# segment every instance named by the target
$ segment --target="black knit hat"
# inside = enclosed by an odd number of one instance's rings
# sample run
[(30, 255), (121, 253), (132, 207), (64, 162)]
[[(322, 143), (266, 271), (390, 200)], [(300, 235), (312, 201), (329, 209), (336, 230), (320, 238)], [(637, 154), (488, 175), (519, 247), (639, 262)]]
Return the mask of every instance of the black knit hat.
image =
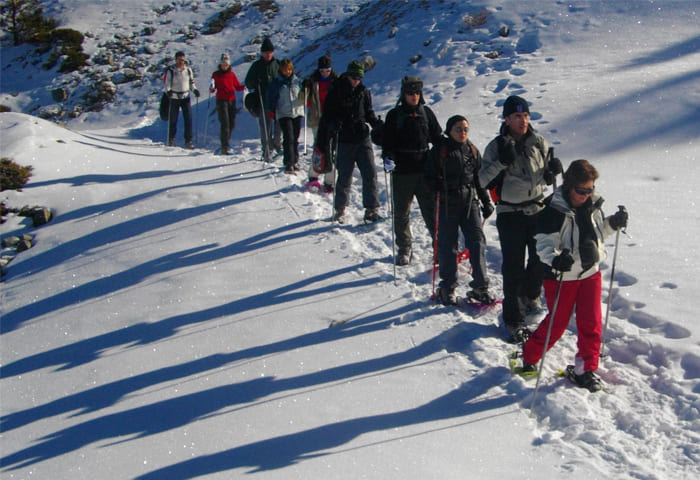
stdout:
[(445, 132), (449, 135), (449, 133), (454, 125), (459, 122), (466, 121), (468, 122), (466, 118), (464, 116), (460, 115), (454, 115), (447, 120)]
[(320, 69), (327, 68), (331, 68), (331, 57), (327, 55), (324, 55), (318, 59), (318, 68)]
[(529, 113), (529, 107), (527, 101), (521, 97), (513, 95), (507, 98), (503, 106), (503, 117), (507, 117), (513, 113)]
[(274, 46), (271, 40), (267, 37), (263, 40), (261, 47), (261, 52), (269, 52), (274, 51)]
[(421, 93), (423, 87), (423, 83), (421, 78), (417, 76), (406, 76), (402, 78), (402, 83), (401, 90), (402, 94), (411, 93)]

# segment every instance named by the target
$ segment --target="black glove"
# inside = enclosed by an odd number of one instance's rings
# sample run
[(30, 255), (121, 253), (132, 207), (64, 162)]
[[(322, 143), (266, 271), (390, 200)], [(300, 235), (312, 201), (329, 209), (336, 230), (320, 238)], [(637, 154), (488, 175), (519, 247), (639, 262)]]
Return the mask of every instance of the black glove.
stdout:
[(556, 174), (555, 174), (549, 170), (544, 170), (543, 177), (544, 180), (547, 185), (551, 185), (554, 183), (556, 176)]
[(618, 230), (626, 228), (628, 223), (628, 218), (629, 216), (627, 211), (624, 206), (620, 206), (618, 211), (613, 215), (609, 217), (609, 221), (610, 225), (614, 230)]
[(172, 90), (167, 90), (166, 94), (167, 94), (168, 97), (171, 97), (172, 95)]
[(488, 218), (492, 215), (494, 211), (494, 207), (492, 203), (489, 200), (488, 202), (484, 202), (483, 201), (481, 210), (482, 214), (484, 220)]
[(553, 258), (552, 263), (552, 268), (561, 272), (566, 272), (570, 271), (574, 263), (574, 259), (569, 250), (565, 249), (561, 254)]
[(200, 91), (198, 89), (194, 89), (193, 92), (195, 96), (195, 97), (199, 98), (200, 96)]
[(499, 158), (500, 162), (506, 166), (508, 166), (514, 163), (517, 157), (515, 141), (511, 140), (506, 140), (504, 139), (502, 143), (501, 148), (499, 152)]
[(554, 157), (549, 160), (547, 167), (549, 171), (550, 172), (555, 176), (559, 174), (563, 173), (563, 168), (562, 163), (559, 158), (555, 157)]

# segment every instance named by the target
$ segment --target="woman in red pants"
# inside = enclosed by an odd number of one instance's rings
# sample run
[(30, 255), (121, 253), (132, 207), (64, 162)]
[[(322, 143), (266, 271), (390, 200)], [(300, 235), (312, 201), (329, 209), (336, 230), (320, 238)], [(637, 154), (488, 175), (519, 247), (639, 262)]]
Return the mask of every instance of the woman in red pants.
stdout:
[(605, 255), (603, 239), (616, 230), (626, 227), (628, 218), (626, 210), (622, 209), (615, 214), (606, 218), (601, 208), (603, 200), (595, 191), (595, 181), (598, 177), (598, 171), (586, 160), (575, 160), (564, 174), (564, 184), (557, 189), (537, 219), (536, 245), (539, 258), (545, 265), (544, 289), (549, 311), (553, 309), (560, 279), (561, 289), (554, 317), (547, 316), (523, 346), (523, 371), (536, 371), (535, 365), (542, 357), (550, 321), (552, 323), (548, 350), (564, 334), (575, 306), (578, 335), (577, 352), (572, 374), (573, 380), (581, 387), (596, 391), (602, 389), (601, 380), (595, 373), (598, 368), (601, 343), (601, 295), (602, 285), (599, 264)]

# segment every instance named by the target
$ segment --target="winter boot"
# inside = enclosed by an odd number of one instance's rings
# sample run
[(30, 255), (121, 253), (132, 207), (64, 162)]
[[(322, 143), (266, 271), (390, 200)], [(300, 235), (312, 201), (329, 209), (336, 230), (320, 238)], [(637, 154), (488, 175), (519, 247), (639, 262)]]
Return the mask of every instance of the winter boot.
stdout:
[(229, 151), (229, 147), (227, 146), (222, 146), (221, 149), (221, 155), (228, 155)]
[(588, 389), (591, 392), (596, 392), (602, 390), (603, 387), (601, 379), (597, 376), (593, 370), (586, 371), (581, 375), (577, 375), (575, 372), (575, 367), (572, 365), (567, 365), (565, 372), (565, 376), (579, 387)]
[(520, 323), (515, 325), (505, 324), (510, 336), (509, 341), (516, 344), (524, 344), (531, 335), (530, 331), (524, 324)]
[(437, 300), (444, 305), (457, 305), (457, 298), (454, 289), (449, 289), (445, 287), (438, 287), (436, 293)]
[(479, 287), (467, 292), (467, 297), (474, 301), (486, 305), (490, 305), (496, 300), (491, 296), (486, 287)]
[(336, 208), (333, 217), (333, 221), (343, 224), (345, 223), (344, 208)]
[(323, 186), (323, 191), (328, 194), (333, 193), (334, 189), (333, 185), (328, 183), (324, 183)]
[(543, 312), (545, 310), (542, 305), (540, 298), (538, 297), (532, 299), (527, 299), (525, 306), (525, 316), (532, 315)]
[(369, 208), (365, 210), (364, 218), (364, 222), (367, 223), (372, 223), (376, 222), (381, 219), (377, 209), (375, 208)]
[(188, 149), (194, 149), (194, 147), (192, 141), (189, 141), (185, 143), (185, 148)]
[(168, 146), (174, 146), (175, 144), (175, 143), (174, 139), (169, 139), (167, 143)]
[(411, 247), (399, 248), (395, 264), (398, 266), (404, 266), (409, 265), (412, 259), (412, 250)]
[(536, 365), (527, 363), (523, 361), (523, 366), (522, 364), (521, 372), (524, 374), (532, 374), (537, 372), (537, 367)]

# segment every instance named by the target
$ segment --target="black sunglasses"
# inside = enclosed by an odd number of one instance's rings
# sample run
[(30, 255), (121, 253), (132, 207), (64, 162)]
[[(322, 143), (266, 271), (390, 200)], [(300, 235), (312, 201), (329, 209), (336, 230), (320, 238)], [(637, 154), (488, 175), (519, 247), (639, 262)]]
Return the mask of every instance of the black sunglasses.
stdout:
[(594, 192), (594, 188), (588, 188), (578, 187), (574, 187), (574, 190), (577, 194), (582, 195), (589, 195), (593, 193)]

